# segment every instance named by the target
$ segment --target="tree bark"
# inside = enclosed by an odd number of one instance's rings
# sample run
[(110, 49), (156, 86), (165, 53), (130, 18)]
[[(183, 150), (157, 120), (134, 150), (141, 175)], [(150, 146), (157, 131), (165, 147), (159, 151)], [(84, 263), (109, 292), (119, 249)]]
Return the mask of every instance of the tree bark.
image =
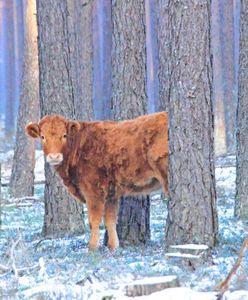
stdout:
[[(4, 5), (0, 6), (0, 41), (1, 39), (0, 48), (0, 100), (1, 98), (0, 105), (0, 114), (1, 116), (4, 115), (5, 106), (6, 98), (6, 85), (5, 66), (4, 56), (5, 54), (5, 43), (4, 39), (5, 31), (4, 12)], [(2, 139), (2, 135), (1, 133), (1, 137)]]
[(93, 3), (93, 68), (93, 95), (94, 117), (98, 120), (102, 120), (111, 119), (111, 105), (112, 107), (111, 98), (111, 58), (112, 40), (111, 5), (111, 0), (94, 0)]
[(4, 3), (4, 11), (5, 17), (4, 19), (6, 32), (5, 33), (5, 58), (6, 62), (5, 65), (6, 87), (6, 96), (5, 119), (5, 136), (6, 142), (11, 142), (14, 134), (14, 126), (15, 114), (14, 114), (16, 102), (16, 86), (17, 86), (15, 70), (15, 53), (16, 47), (15, 49), (14, 28), (14, 4), (13, 0)]
[(88, 121), (93, 119), (92, 92), (93, 63), (92, 61), (93, 53), (92, 30), (92, 13), (93, 1), (77, 0), (78, 1), (71, 0), (67, 0), (68, 6), (68, 21), (69, 33), (68, 37), (69, 41), (68, 44), (70, 48), (70, 56), (72, 67), (72, 81), (74, 97), (75, 111), (75, 115), (76, 119), (80, 119)]
[(38, 121), (39, 115), (39, 85), (38, 62), (37, 33), (36, 6), (35, 0), (30, 0), (27, 2), (26, 17), (25, 43), (23, 72), (19, 111), (18, 115), (16, 139), (13, 163), (10, 182), (10, 192), (15, 197), (33, 196), (35, 156), (35, 146), (34, 141), (27, 137), (25, 133), (25, 127), (28, 122), (33, 121)]
[(237, 156), (236, 167), (237, 171), (236, 184), (236, 194), (235, 211), (235, 215), (239, 218), (243, 219), (247, 219), (248, 215), (248, 199), (247, 195), (248, 183), (248, 152), (247, 154), (248, 144), (247, 136), (248, 128), (248, 104), (247, 100), (248, 90), (248, 2), (243, 0), (241, 3), (241, 10), (240, 33), (240, 54), (239, 63), (240, 61), (239, 70), (239, 90), (238, 97), (237, 120)]
[(170, 44), (171, 38), (169, 34), (168, 25), (169, 20), (168, 7), (169, 0), (158, 0), (156, 3), (157, 28), (158, 53), (159, 65), (158, 69), (159, 85), (159, 106), (158, 111), (169, 111), (170, 83), (170, 79), (171, 77), (169, 71), (169, 66)]
[[(43, 1), (39, 0), (37, 2), (39, 44), (40, 86), (40, 94), (41, 112), (42, 116), (49, 114), (60, 114), (67, 118), (72, 119), (77, 117), (90, 118), (92, 113), (91, 104), (91, 67), (88, 72), (83, 72), (78, 75), (80, 66), (90, 66), (91, 55), (87, 52), (83, 58), (87, 57), (87, 62), (81, 59), (77, 60), (81, 55), (83, 41), (88, 45), (85, 34), (85, 41), (80, 40), (80, 33), (83, 27), (84, 17), (85, 13), (91, 15), (90, 2), (89, 3), (67, 0), (56, 1), (50, 0)], [(69, 195), (52, 169), (46, 164), (45, 171), (46, 178), (45, 193), (45, 215), (43, 233), (47, 235), (57, 236), (81, 233), (84, 231), (83, 214), (83, 209), (82, 205), (78, 203)], [(87, 32), (87, 37), (92, 36), (88, 32), (92, 29), (88, 22), (86, 27), (84, 28)], [(83, 94), (85, 98), (81, 95), (82, 87), (79, 86), (86, 82), (85, 89)], [(74, 20), (78, 20), (79, 32), (75, 33), (77, 30), (76, 24)], [(84, 104), (86, 109), (81, 106)], [(90, 20), (87, 18), (86, 23)]]
[[(138, 116), (147, 112), (146, 79), (146, 73), (145, 28), (145, 4), (143, 0), (122, 1), (112, 0), (112, 22), (113, 26), (112, 39), (113, 43), (112, 58), (112, 94), (113, 116), (115, 120), (130, 119)], [(146, 243), (150, 237), (149, 210), (149, 198), (145, 196), (139, 197), (129, 197), (121, 201), (117, 229), (120, 240), (120, 244), (131, 244)], [(135, 224), (138, 219), (139, 224)]]
[(158, 51), (158, 47), (157, 24), (156, 5), (155, 1), (149, 0), (145, 0), (146, 29), (146, 57), (147, 79), (147, 109), (149, 113), (153, 113), (158, 111), (163, 110), (160, 99), (159, 94), (159, 81), (158, 72), (159, 68)]
[(223, 63), (221, 47), (221, 20), (219, 4), (220, 0), (216, 0), (211, 2), (212, 20), (212, 29), (211, 33), (212, 39), (213, 66), (213, 99), (214, 103), (215, 129), (215, 153), (217, 156), (227, 154), (226, 126), (225, 121), (224, 95), (223, 70)]
[(189, 2), (185, 0), (179, 2), (169, 2), (168, 7), (169, 20), (168, 25), (170, 40), (169, 72), (170, 76), (169, 97), (169, 151), (170, 155), (169, 164), (169, 190), (170, 198), (168, 204), (168, 213), (166, 231), (166, 244), (201, 243), (211, 246), (215, 245), (218, 226), (217, 221), (213, 138), (214, 130), (212, 100), (212, 72), (210, 42), (210, 3), (205, 1)]
[(235, 84), (234, 61), (234, 37), (233, 6), (233, 0), (219, 0), (219, 8), (221, 16), (220, 23), (221, 21), (221, 30), (220, 34), (221, 40), (221, 49), (222, 69), (222, 80), (223, 84), (222, 86), (224, 93), (225, 124), (226, 129), (226, 133), (227, 153), (235, 153), (236, 147), (236, 119), (237, 99), (235, 96)]

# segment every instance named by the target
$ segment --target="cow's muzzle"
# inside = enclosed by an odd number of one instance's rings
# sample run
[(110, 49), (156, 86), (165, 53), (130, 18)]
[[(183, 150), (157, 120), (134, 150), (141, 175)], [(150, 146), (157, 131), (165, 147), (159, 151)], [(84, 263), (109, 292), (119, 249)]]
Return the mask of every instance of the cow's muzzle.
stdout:
[(55, 166), (56, 166), (61, 164), (63, 160), (63, 154), (61, 153), (51, 153), (47, 155), (46, 160), (50, 165)]

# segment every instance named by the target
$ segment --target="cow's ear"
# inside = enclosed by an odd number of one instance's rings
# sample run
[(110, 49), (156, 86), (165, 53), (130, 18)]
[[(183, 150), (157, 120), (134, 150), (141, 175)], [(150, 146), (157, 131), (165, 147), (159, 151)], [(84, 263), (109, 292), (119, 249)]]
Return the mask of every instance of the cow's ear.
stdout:
[(81, 126), (79, 122), (75, 121), (69, 121), (67, 126), (68, 132), (68, 134), (72, 136), (73, 135), (74, 135), (79, 131)]
[(25, 130), (28, 135), (33, 138), (38, 138), (40, 135), (40, 129), (38, 124), (36, 123), (30, 123), (26, 126)]

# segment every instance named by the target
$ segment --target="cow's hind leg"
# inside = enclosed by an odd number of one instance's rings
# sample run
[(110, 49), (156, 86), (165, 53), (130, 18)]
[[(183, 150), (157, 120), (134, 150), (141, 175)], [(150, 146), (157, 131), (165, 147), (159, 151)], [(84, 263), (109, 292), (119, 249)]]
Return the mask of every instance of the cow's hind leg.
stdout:
[(91, 235), (89, 243), (89, 250), (94, 250), (98, 248), (99, 244), (99, 227), (102, 220), (104, 208), (104, 204), (102, 202), (98, 201), (92, 201), (88, 202), (86, 199), (88, 211), (88, 216), (89, 224), (91, 232)]
[(108, 233), (108, 247), (113, 250), (119, 247), (119, 241), (116, 229), (117, 220), (119, 207), (118, 200), (114, 199), (108, 199), (105, 204), (105, 213), (104, 217), (105, 219), (105, 223)]
[(164, 168), (161, 166), (160, 165), (157, 169), (157, 174), (158, 174), (157, 178), (159, 181), (162, 187), (165, 194), (168, 194), (168, 167)]

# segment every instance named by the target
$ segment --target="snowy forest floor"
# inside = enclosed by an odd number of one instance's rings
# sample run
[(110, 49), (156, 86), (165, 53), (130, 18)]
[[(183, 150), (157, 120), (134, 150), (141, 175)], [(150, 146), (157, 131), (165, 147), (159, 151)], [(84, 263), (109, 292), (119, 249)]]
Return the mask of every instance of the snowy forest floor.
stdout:
[[(214, 286), (224, 279), (236, 261), (243, 240), (247, 234), (248, 222), (237, 221), (234, 216), (235, 178), (235, 156), (228, 156), (217, 159), (216, 164), (216, 173), (218, 204), (219, 230), (218, 245), (212, 251), (212, 260), (198, 265), (195, 270), (181, 263), (167, 259), (165, 247), (166, 200), (155, 195), (151, 202), (151, 240), (147, 246), (120, 248), (113, 252), (102, 246), (97, 252), (89, 253), (87, 249), (87, 243), (89, 239), (89, 228), (86, 220), (86, 234), (77, 237), (54, 239), (43, 239), (41, 235), (44, 211), (43, 192), (43, 185), (37, 185), (35, 189), (36, 201), (30, 200), (15, 202), (10, 199), (6, 188), (2, 188), (2, 200), (0, 246), (0, 298), (5, 299), (123, 299), (130, 299), (125, 294), (125, 286), (138, 279), (156, 276), (177, 275), (181, 288), (172, 288), (146, 296), (137, 297), (137, 299), (176, 299), (186, 300), (191, 299), (216, 299), (216, 295), (213, 291)], [(233, 279), (228, 292), (224, 295), (224, 299), (248, 299), (248, 264), (248, 259), (246, 254), (243, 264)], [(2, 163), (2, 183), (7, 182), (10, 176), (12, 152), (0, 153), (0, 163)], [(43, 180), (43, 155), (37, 150), (36, 180)], [(101, 227), (101, 235), (103, 239), (104, 227)]]

